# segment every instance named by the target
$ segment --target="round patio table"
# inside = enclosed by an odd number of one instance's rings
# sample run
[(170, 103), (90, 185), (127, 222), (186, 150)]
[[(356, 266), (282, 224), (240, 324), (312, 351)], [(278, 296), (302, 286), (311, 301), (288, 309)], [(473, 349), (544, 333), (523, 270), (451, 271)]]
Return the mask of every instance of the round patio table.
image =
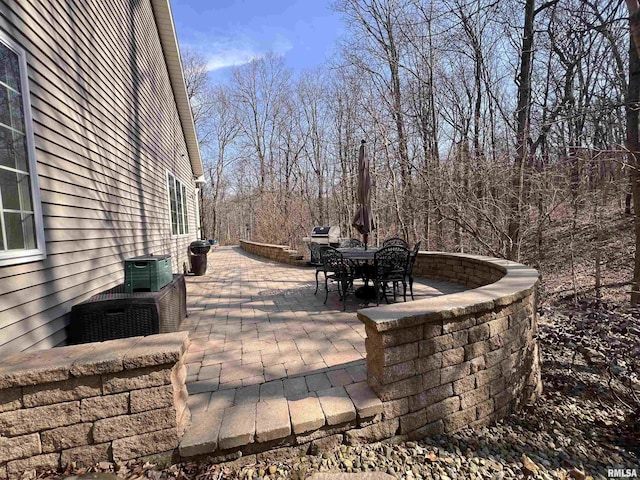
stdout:
[(377, 247), (370, 247), (365, 250), (364, 247), (350, 247), (346, 248), (338, 248), (337, 250), (341, 252), (344, 258), (352, 260), (366, 262), (373, 261), (375, 253), (380, 249)]
[[(375, 253), (380, 249), (377, 247), (370, 247), (366, 249), (363, 247), (350, 247), (346, 248), (337, 248), (343, 254), (343, 258), (346, 259), (359, 262), (366, 264), (370, 262), (373, 262)], [(375, 288), (367, 284), (367, 280), (365, 278), (365, 285), (358, 288), (354, 291), (354, 295), (358, 298), (365, 300), (369, 300), (376, 299), (376, 295)]]
[[(343, 258), (367, 264), (373, 262), (375, 253), (381, 248), (377, 247), (370, 247), (366, 249), (363, 247), (348, 247), (346, 248), (338, 248), (337, 250), (343, 254)], [(365, 285), (358, 288), (354, 291), (355, 296), (364, 300), (369, 300), (376, 299), (375, 287), (367, 285), (368, 279), (365, 278)], [(416, 256), (412, 250), (410, 253), (411, 257)]]

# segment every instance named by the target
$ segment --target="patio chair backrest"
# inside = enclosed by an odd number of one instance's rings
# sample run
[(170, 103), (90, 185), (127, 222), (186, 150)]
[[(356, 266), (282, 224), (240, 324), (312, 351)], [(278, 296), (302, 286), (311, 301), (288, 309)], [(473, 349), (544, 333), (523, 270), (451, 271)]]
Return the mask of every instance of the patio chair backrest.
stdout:
[(332, 247), (328, 247), (323, 249), (321, 255), (323, 267), (325, 273), (336, 272), (343, 272), (347, 270), (344, 258), (341, 252), (336, 249)]
[(374, 255), (374, 267), (376, 277), (385, 281), (402, 280), (408, 271), (409, 265), (410, 251), (402, 246), (396, 245), (391, 245), (378, 250)]
[(395, 245), (396, 246), (401, 246), (407, 249), (409, 248), (409, 246), (407, 242), (403, 239), (399, 237), (391, 237), (393, 238), (386, 239), (383, 243), (383, 247), (391, 246)]
[(310, 264), (316, 266), (322, 266), (322, 260), (321, 255), (323, 250), (330, 247), (325, 244), (313, 243), (309, 243), (311, 253)]

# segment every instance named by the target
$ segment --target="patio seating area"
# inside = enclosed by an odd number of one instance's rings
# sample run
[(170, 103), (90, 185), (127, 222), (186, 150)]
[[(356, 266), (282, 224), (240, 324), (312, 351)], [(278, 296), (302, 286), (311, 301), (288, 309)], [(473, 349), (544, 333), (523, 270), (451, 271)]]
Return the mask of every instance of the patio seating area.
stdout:
[[(309, 435), (316, 430), (343, 424), (346, 428), (365, 425), (382, 410), (382, 404), (366, 384), (365, 345), (365, 326), (357, 319), (356, 311), (367, 306), (351, 293), (347, 298), (345, 312), (338, 294), (331, 294), (325, 306), (323, 284), (315, 296), (315, 269), (285, 265), (254, 256), (236, 247), (220, 247), (209, 254), (209, 267), (205, 276), (187, 277), (188, 317), (181, 327), (189, 332), (191, 344), (185, 356), (188, 371), (187, 385), (193, 421), (181, 444), (181, 455), (188, 456), (227, 451), (255, 443), (268, 447), (269, 443), (295, 435)], [(466, 290), (463, 286), (439, 280), (415, 278), (414, 293), (416, 300)], [(258, 402), (269, 409), (255, 408)], [(253, 445), (257, 452), (261, 445)]]

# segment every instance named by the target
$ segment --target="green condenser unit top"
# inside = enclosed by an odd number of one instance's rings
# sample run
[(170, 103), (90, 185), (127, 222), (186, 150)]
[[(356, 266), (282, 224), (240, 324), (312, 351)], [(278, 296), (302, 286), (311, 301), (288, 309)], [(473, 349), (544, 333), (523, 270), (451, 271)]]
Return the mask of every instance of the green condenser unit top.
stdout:
[(130, 258), (125, 260), (125, 293), (131, 293), (137, 291), (159, 291), (172, 281), (171, 255), (150, 255)]

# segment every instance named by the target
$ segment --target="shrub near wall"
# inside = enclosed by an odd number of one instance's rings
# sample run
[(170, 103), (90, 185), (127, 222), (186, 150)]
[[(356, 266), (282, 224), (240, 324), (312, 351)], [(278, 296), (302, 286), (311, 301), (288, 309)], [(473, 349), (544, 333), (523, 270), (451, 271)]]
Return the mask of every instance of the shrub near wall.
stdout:
[(383, 421), (399, 432), (416, 438), (431, 434), (456, 431), (468, 425), (474, 426), (493, 422), (526, 403), (534, 400), (541, 394), (541, 384), (536, 329), (536, 298), (537, 272), (522, 265), (497, 259), (457, 254), (421, 253), (416, 262), (415, 275), (440, 278), (477, 287), (464, 292), (410, 302), (360, 310), (357, 315), (365, 323), (368, 383), (384, 403)]
[(71, 462), (88, 465), (101, 461), (120, 461), (161, 453), (172, 453), (190, 420), (185, 382), (186, 368), (181, 359), (188, 345), (187, 331), (64, 347), (32, 353), (22, 353), (0, 358), (0, 480), (18, 478), (26, 471), (63, 468)]

